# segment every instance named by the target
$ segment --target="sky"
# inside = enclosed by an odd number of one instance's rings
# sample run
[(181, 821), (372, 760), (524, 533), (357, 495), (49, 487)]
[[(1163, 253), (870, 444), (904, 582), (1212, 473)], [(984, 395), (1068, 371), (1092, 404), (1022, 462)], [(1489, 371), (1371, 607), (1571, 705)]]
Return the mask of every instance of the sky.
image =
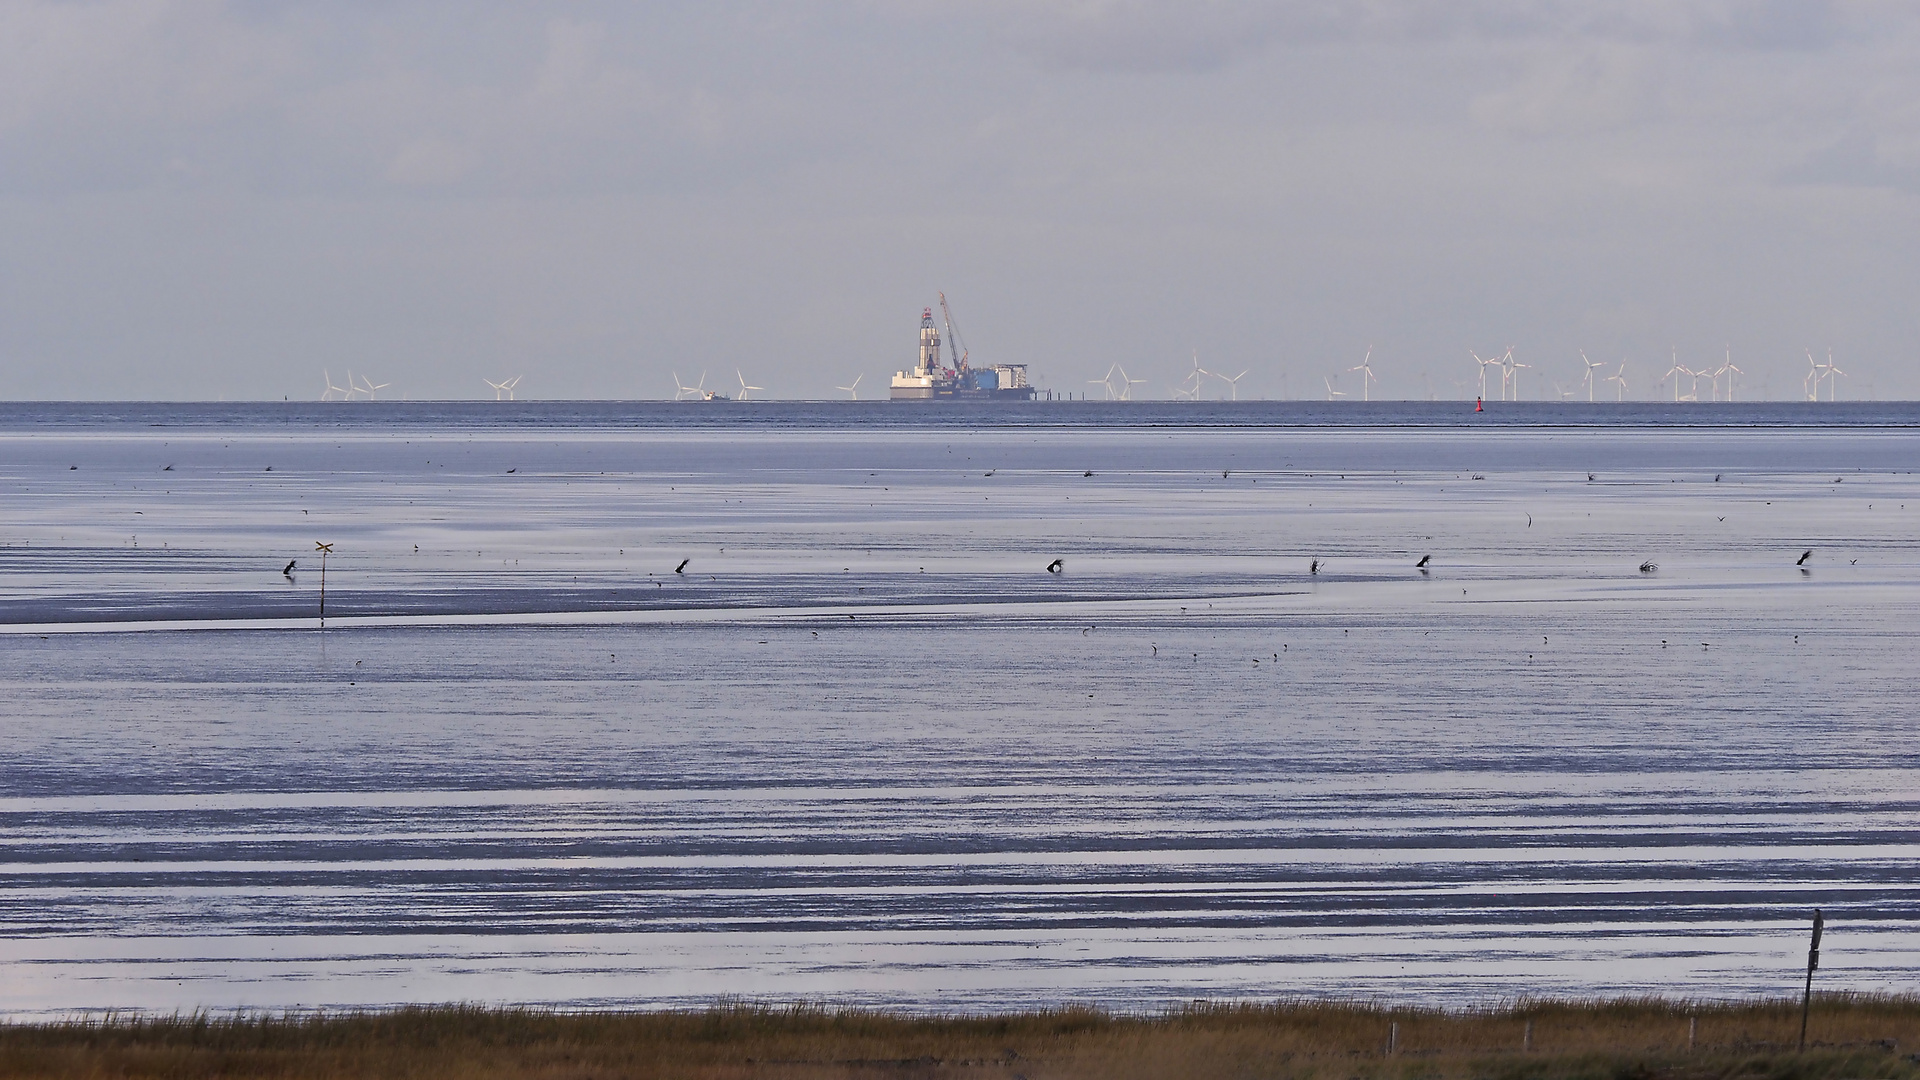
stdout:
[(407, 399), (493, 397), (483, 380), (521, 375), (522, 398), (670, 398), (677, 380), (730, 389), (741, 376), (771, 397), (879, 396), (890, 372), (913, 363), (921, 311), (945, 293), (975, 362), (1027, 363), (1038, 385), (1094, 396), (1114, 363), (1138, 380), (1135, 397), (1166, 397), (1194, 364), (1236, 375), (1241, 398), (1356, 396), (1369, 349), (1376, 398), (1473, 397), (1481, 357), (1513, 349), (1523, 398), (1583, 397), (1581, 353), (1624, 373), (1628, 398), (1671, 397), (1670, 366), (1740, 366), (1739, 397), (1801, 398), (1809, 350), (1847, 373), (1829, 383), (1840, 398), (1920, 398), (1920, 3), (1759, 0), (1311, 0), (1269, 4), (1158, 0), (634, 3), (222, 2), (218, 0), (0, 0), (0, 399), (311, 399), (350, 370)]

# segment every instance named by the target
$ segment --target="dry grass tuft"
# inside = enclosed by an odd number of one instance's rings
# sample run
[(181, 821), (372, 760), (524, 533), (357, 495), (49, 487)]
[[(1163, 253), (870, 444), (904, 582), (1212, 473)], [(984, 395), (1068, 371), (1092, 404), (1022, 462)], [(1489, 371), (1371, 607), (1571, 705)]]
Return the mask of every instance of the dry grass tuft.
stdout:
[(1004, 1015), (920, 1017), (873, 1011), (729, 1004), (699, 1012), (575, 1013), (465, 1006), (417, 1007), (368, 1013), (158, 1017), (134, 1016), (0, 1027), (0, 1077), (77, 1077), (464, 1078), (772, 1080), (919, 1078), (1194, 1078), (1300, 1077), (1333, 1080), (1545, 1080), (1797, 1080), (1920, 1079), (1920, 997), (1817, 996), (1807, 1052), (1798, 1053), (1799, 1002), (1712, 1003), (1653, 999), (1581, 1001), (1523, 1000), (1501, 1007), (1453, 1011), (1302, 999), (1263, 1004), (1197, 1004), (1156, 1015), (1120, 1015), (1082, 1007)]

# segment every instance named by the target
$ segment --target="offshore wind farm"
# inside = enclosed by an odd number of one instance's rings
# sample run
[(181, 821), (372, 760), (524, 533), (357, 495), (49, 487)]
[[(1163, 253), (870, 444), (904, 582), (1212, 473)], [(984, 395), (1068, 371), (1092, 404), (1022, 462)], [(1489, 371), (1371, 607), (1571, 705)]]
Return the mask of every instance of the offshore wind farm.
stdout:
[[(975, 360), (957, 330), (946, 294), (938, 294), (939, 317), (931, 305), (922, 310), (914, 358), (893, 373), (887, 399), (898, 402), (981, 402), (1020, 403), (1088, 400), (1088, 393), (1039, 385), (1026, 362)], [(1579, 367), (1573, 375), (1570, 364), (1528, 363), (1516, 358), (1513, 346), (1496, 355), (1467, 350), (1473, 377), (1453, 380), (1460, 399), (1518, 402), (1524, 398), (1524, 372), (1533, 371), (1553, 389), (1536, 393), (1532, 400), (1578, 401), (1583, 391), (1586, 404), (1602, 403), (1598, 382), (1614, 384), (1616, 404), (1628, 400), (1627, 357), (1619, 361), (1611, 375), (1598, 376), (1610, 363), (1591, 360), (1583, 349), (1573, 350)], [(1150, 378), (1129, 375), (1124, 361), (1109, 361), (1103, 374), (1084, 380), (1096, 399), (1105, 402), (1241, 400), (1241, 383), (1256, 370), (1248, 366), (1231, 375), (1203, 367), (1196, 348), (1182, 379), (1165, 382), (1166, 395), (1136, 394), (1136, 388), (1153, 384)], [(1650, 400), (1683, 404), (1768, 399), (1749, 390), (1743, 400), (1739, 382), (1748, 372), (1734, 363), (1731, 345), (1726, 347), (1723, 362), (1696, 370), (1681, 362), (1677, 347), (1670, 349), (1671, 366), (1649, 386)], [(735, 367), (737, 390), (708, 387), (705, 367), (690, 386), (673, 370), (671, 400), (711, 403), (748, 400), (757, 392), (767, 401), (768, 387), (749, 384), (743, 368)], [(1808, 369), (1793, 400), (1838, 402), (1839, 381), (1848, 374), (1836, 365), (1830, 348), (1823, 364), (1807, 349)], [(1358, 402), (1371, 403), (1381, 379), (1372, 368), (1374, 349), (1368, 346), (1358, 364), (1322, 373), (1327, 402), (1355, 398), (1352, 392), (1336, 388), (1341, 375), (1358, 375)], [(337, 386), (325, 369), (319, 401), (376, 401), (376, 393), (393, 385), (356, 377), (348, 368), (346, 387)], [(503, 380), (482, 379), (495, 400), (515, 400), (523, 374)], [(1442, 400), (1425, 368), (1419, 374), (1425, 393), (1398, 395), (1397, 400)], [(867, 372), (855, 372), (849, 383), (832, 387), (859, 401), (858, 385)], [(1566, 367), (1570, 384), (1546, 376), (1547, 369)], [(1707, 379), (1707, 397), (1701, 398), (1700, 381)], [(1489, 371), (1498, 377), (1497, 384), (1489, 384)], [(797, 400), (824, 400), (824, 394)]]

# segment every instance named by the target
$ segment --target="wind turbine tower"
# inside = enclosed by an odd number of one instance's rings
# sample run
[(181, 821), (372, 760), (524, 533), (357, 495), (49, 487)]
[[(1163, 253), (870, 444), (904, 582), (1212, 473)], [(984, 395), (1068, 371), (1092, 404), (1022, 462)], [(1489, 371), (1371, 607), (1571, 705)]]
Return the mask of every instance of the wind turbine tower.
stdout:
[(1727, 346), (1725, 363), (1715, 374), (1716, 388), (1719, 376), (1725, 375), (1727, 380), (1726, 401), (1731, 402), (1736, 400), (1735, 386), (1737, 377), (1745, 374), (1743, 370), (1738, 368), (1732, 361), (1730, 346)]
[(1362, 373), (1363, 387), (1363, 401), (1370, 401), (1370, 384), (1377, 379), (1371, 371), (1370, 364), (1371, 349), (1370, 345), (1361, 364), (1349, 369), (1351, 371), (1358, 371)]
[(1590, 403), (1594, 402), (1595, 380), (1595, 370), (1605, 365), (1589, 360), (1583, 350), (1580, 354), (1586, 367), (1584, 378), (1586, 385)]
[(1477, 353), (1470, 352), (1479, 367), (1478, 383), (1479, 387), (1478, 398), (1483, 401), (1487, 395), (1487, 368), (1499, 365), (1499, 360), (1489, 360), (1478, 357)]
[[(1697, 373), (1678, 363), (1677, 358), (1677, 348), (1672, 353), (1672, 366), (1665, 377), (1673, 378), (1673, 386), (1674, 402), (1678, 403), (1682, 401), (1697, 401)], [(1678, 375), (1686, 375), (1694, 377), (1696, 390), (1683, 397), (1680, 392), (1678, 379)]]
[(1515, 361), (1512, 356), (1512, 348), (1510, 347), (1499, 362), (1502, 368), (1502, 380), (1503, 400), (1507, 399), (1507, 389), (1510, 381), (1512, 386), (1512, 400), (1517, 402), (1520, 386), (1518, 375), (1519, 369), (1528, 369), (1532, 366)]
[[(1828, 350), (1827, 357), (1822, 378), (1827, 379), (1829, 388), (1829, 402), (1837, 401), (1837, 377), (1845, 377), (1845, 372), (1837, 368), (1832, 358), (1831, 350)], [(1817, 399), (1818, 383), (1816, 382), (1815, 387), (1816, 401)]]
[(1624, 401), (1624, 394), (1627, 388), (1627, 384), (1624, 375), (1625, 360), (1619, 366), (1618, 370), (1614, 375), (1607, 377), (1606, 381), (1617, 384), (1617, 402)]
[(1229, 387), (1231, 401), (1237, 401), (1237, 383), (1249, 373), (1250, 369), (1246, 369), (1237, 375), (1231, 377), (1218, 373), (1214, 373), (1215, 377), (1227, 383)]

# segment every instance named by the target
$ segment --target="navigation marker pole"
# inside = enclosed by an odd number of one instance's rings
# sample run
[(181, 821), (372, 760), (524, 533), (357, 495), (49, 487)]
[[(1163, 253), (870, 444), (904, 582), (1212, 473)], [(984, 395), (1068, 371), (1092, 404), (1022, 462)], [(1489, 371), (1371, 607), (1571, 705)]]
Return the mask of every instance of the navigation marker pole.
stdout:
[(325, 589), (326, 559), (332, 548), (332, 544), (316, 542), (316, 550), (320, 552), (322, 560), (322, 572), (321, 576), (319, 608), (320, 628), (324, 630), (325, 622), (324, 606), (325, 602)]
[(1799, 1044), (1799, 1050), (1804, 1053), (1810, 1008), (1811, 980), (1819, 962), (1819, 948), (1824, 922), (1822, 913), (1817, 908), (1814, 914), (1810, 947), (1809, 951), (1805, 990), (1803, 998), (1803, 1013)]

